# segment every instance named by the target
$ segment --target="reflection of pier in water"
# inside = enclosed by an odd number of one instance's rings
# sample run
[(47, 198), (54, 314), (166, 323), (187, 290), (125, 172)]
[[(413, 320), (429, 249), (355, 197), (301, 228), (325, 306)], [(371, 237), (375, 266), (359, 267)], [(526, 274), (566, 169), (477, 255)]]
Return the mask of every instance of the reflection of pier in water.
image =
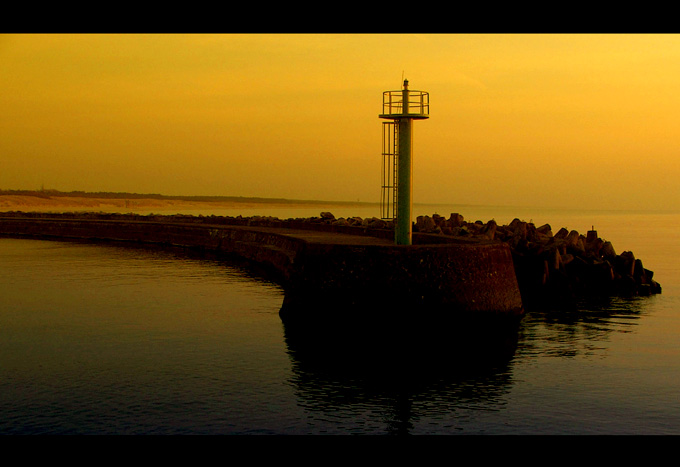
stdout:
[(497, 327), (473, 327), (472, 323), (447, 323), (434, 319), (396, 322), (389, 319), (358, 323), (354, 322), (284, 323), (284, 336), (293, 371), (291, 383), (296, 387), (301, 405), (320, 417), (332, 419), (342, 413), (346, 423), (351, 423), (351, 413), (358, 411), (376, 412), (376, 432), (386, 431), (397, 434), (410, 433), (417, 418), (441, 415), (450, 418), (455, 426), (455, 415), (464, 408), (476, 407), (499, 408), (503, 397), (511, 385), (509, 365), (516, 350), (518, 334), (517, 324)]
[[(361, 421), (366, 419), (365, 412), (376, 413), (373, 432), (409, 433), (428, 428), (416, 426), (420, 419), (440, 418), (453, 429), (464, 429), (471, 410), (495, 411), (503, 409), (505, 399), (513, 386), (513, 364), (519, 359), (546, 357), (570, 357), (593, 354), (604, 350), (603, 344), (614, 332), (633, 332), (647, 298), (602, 297), (581, 301), (577, 310), (534, 309), (513, 326), (485, 327), (438, 321), (401, 322), (385, 319), (358, 325), (354, 322), (333, 322), (319, 323), (313, 328), (306, 324), (284, 322), (284, 336), (293, 371), (291, 382), (297, 390), (300, 405), (308, 409), (314, 416), (330, 420), (337, 417), (344, 430), (351, 432), (352, 414), (361, 413)], [(365, 431), (367, 426), (356, 428)]]

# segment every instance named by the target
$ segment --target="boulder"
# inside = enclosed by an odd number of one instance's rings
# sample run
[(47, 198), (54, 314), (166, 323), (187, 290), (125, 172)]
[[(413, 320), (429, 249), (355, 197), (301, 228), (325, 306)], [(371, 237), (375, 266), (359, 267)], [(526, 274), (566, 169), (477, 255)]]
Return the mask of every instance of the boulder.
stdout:
[(419, 232), (430, 233), (435, 230), (436, 225), (434, 221), (431, 217), (427, 216), (418, 216), (416, 220), (416, 228)]
[(618, 257), (617, 265), (620, 272), (622, 276), (629, 276), (633, 277), (634, 273), (635, 263), (635, 257), (632, 251), (624, 251)]
[(476, 237), (505, 242), (510, 248), (523, 297), (537, 293), (558, 302), (575, 303), (573, 299), (582, 294), (610, 295), (614, 293), (629, 295), (646, 295), (661, 292), (661, 286), (652, 279), (654, 273), (644, 268), (641, 262), (630, 251), (617, 255), (612, 243), (599, 238), (593, 227), (585, 236), (576, 231), (563, 228), (553, 235), (551, 226), (547, 224), (537, 227), (531, 222), (526, 222), (516, 218), (507, 225), (500, 226), (493, 220), (486, 223), (479, 220), (473, 223), (465, 222), (460, 214), (453, 212), (448, 220), (436, 214), (429, 216), (419, 216), (414, 224), (414, 231), (436, 233), (464, 237)]
[(601, 250), (604, 245), (604, 241), (600, 238), (588, 239), (587, 237), (586, 241), (585, 248), (586, 253), (598, 259), (601, 255)]
[(537, 228), (536, 229), (537, 232), (541, 234), (546, 236), (551, 237), (553, 236), (551, 226), (548, 224), (544, 224), (544, 225)]
[(382, 229), (387, 227), (387, 223), (385, 220), (378, 218), (374, 217), (369, 220), (369, 221), (367, 225), (368, 228), (377, 229)]
[(569, 234), (569, 230), (563, 227), (555, 234), (554, 235), (555, 238), (564, 239), (566, 239)]
[(448, 218), (449, 225), (452, 229), (456, 227), (461, 227), (465, 224), (464, 218), (461, 214), (455, 213), (451, 213), (449, 220)]
[(612, 258), (616, 257), (615, 249), (614, 248), (611, 242), (607, 241), (605, 241), (600, 252), (603, 257), (608, 258)]
[(495, 220), (490, 220), (489, 222), (480, 229), (480, 234), (489, 239), (489, 240), (493, 240), (494, 239), (497, 227)]
[(575, 230), (571, 230), (573, 231), (570, 231), (565, 240), (566, 242), (566, 246), (572, 248), (576, 248), (578, 247), (578, 243), (580, 236), (579, 232)]

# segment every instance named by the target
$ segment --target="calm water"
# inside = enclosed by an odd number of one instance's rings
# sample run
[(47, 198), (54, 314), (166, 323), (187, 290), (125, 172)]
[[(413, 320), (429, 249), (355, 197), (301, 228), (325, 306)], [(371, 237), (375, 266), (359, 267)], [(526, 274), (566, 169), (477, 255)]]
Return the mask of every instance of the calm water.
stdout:
[[(429, 352), (411, 335), (377, 343), (339, 336), (308, 339), (283, 325), (278, 315), (283, 298), (282, 288), (240, 266), (179, 251), (97, 244), (0, 238), (0, 434), (588, 434), (680, 434), (680, 276), (678, 235), (674, 233), (680, 214), (546, 211), (485, 207), (420, 207), (422, 214), (460, 212), (468, 219), (508, 223), (515, 217), (584, 232), (594, 226), (602, 238), (612, 241), (617, 251), (632, 250), (663, 286), (662, 295), (632, 299), (614, 299), (584, 305), (576, 312), (533, 311), (526, 316), (513, 339), (481, 359), (479, 349), (457, 347)], [(298, 218), (319, 213), (273, 211), (246, 213)], [(371, 215), (354, 211), (343, 215)]]

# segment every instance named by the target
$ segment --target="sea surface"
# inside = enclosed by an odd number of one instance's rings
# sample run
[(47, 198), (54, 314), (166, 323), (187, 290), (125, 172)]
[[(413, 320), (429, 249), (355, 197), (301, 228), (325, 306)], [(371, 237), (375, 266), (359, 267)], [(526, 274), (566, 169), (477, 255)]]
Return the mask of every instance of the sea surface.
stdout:
[[(662, 286), (663, 294), (636, 298), (615, 298), (581, 303), (578, 310), (568, 312), (546, 309), (529, 311), (512, 337), (482, 357), (478, 347), (447, 341), (447, 330), (439, 330), (437, 351), (424, 350), (429, 336), (402, 334), (376, 344), (346, 334), (308, 339), (283, 324), (278, 314), (284, 296), (281, 287), (246, 266), (179, 250), (97, 243), (0, 238), (0, 434), (132, 434), (349, 435), (354, 434), (471, 435), (565, 435), (680, 434), (680, 245), (678, 212), (589, 211), (478, 206), (415, 206), (413, 215), (461, 213), (468, 221), (493, 219), (505, 225), (515, 218), (582, 232), (595, 228), (601, 238), (612, 242), (617, 253), (631, 250)], [(339, 216), (377, 216), (374, 208), (345, 206), (337, 208), (264, 206), (245, 212), (194, 212), (203, 215), (269, 215), (282, 218), (314, 216), (327, 209)]]

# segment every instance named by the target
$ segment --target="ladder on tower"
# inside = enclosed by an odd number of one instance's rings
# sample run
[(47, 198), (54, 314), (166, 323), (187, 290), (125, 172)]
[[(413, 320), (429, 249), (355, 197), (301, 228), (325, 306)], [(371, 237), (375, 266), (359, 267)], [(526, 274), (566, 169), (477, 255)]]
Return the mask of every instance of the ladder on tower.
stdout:
[(396, 218), (397, 206), (397, 192), (398, 188), (397, 184), (398, 178), (398, 131), (399, 125), (395, 120), (388, 122), (383, 122), (382, 174), (381, 213), (381, 218), (385, 220), (393, 220)]

